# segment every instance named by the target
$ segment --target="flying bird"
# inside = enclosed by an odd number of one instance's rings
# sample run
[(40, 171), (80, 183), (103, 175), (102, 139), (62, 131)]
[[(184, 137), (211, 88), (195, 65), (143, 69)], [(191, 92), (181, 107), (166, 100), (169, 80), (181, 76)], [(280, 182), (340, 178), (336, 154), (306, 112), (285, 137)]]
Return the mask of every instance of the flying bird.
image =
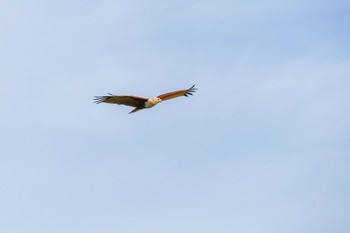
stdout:
[(164, 101), (167, 100), (183, 96), (188, 97), (188, 95), (193, 95), (192, 93), (196, 91), (195, 85), (193, 85), (193, 86), (187, 89), (180, 90), (167, 93), (158, 96), (153, 98), (147, 98), (136, 96), (121, 96), (115, 95), (108, 93), (108, 96), (95, 96), (95, 103), (99, 104), (102, 103), (106, 103), (124, 105), (134, 107), (136, 107), (128, 114), (133, 113), (145, 108), (149, 108), (153, 107), (159, 103)]

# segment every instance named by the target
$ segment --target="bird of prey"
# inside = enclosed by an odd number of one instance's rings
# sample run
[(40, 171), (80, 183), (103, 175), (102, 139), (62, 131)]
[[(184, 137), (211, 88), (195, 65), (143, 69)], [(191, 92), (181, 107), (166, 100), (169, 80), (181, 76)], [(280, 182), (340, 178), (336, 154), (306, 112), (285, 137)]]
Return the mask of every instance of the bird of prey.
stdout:
[(193, 86), (187, 89), (180, 90), (167, 93), (158, 96), (153, 98), (145, 98), (137, 96), (130, 96), (120, 95), (122, 96), (115, 95), (108, 93), (108, 96), (95, 96), (95, 103), (99, 104), (100, 103), (106, 103), (124, 105), (134, 107), (136, 107), (128, 114), (133, 113), (145, 108), (150, 108), (161, 102), (174, 98), (183, 96), (188, 97), (188, 95), (193, 95), (192, 93), (196, 91), (195, 85), (193, 85)]

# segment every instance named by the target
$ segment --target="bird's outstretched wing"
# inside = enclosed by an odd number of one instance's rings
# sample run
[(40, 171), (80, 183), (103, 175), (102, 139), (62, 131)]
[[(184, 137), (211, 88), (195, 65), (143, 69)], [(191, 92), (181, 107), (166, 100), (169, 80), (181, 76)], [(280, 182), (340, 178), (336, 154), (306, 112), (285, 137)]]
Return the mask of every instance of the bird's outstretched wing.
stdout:
[(147, 100), (147, 98), (140, 97), (136, 96), (118, 96), (108, 93), (110, 95), (106, 96), (95, 96), (95, 103), (99, 104), (100, 103), (106, 103), (124, 105), (136, 107), (143, 107), (145, 103)]
[(174, 98), (183, 96), (188, 97), (188, 95), (193, 95), (192, 93), (196, 91), (198, 89), (193, 87), (195, 87), (195, 85), (194, 85), (188, 89), (180, 90), (167, 93), (157, 96), (163, 101)]

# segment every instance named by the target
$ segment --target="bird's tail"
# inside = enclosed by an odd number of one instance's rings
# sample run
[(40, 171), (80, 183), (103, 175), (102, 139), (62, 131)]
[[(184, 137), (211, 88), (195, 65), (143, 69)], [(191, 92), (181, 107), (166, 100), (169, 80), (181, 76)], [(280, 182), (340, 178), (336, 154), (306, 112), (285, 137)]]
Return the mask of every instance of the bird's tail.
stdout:
[(138, 111), (142, 109), (136, 107), (135, 109), (134, 109), (130, 112), (128, 113), (130, 114)]

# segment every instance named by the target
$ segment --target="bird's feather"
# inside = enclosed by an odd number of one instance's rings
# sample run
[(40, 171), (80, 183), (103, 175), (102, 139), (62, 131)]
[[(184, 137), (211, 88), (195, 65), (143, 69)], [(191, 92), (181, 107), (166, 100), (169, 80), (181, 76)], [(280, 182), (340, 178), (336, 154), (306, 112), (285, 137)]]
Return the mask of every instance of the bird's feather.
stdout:
[(163, 101), (183, 96), (188, 97), (188, 95), (193, 95), (192, 93), (196, 91), (198, 89), (193, 87), (195, 87), (195, 85), (194, 85), (188, 89), (180, 90), (167, 93), (157, 96)]
[(100, 103), (107, 103), (114, 104), (125, 105), (135, 107), (140, 107), (138, 108), (144, 107), (144, 105), (147, 100), (147, 98), (140, 97), (136, 96), (118, 96), (110, 94), (108, 95), (110, 96), (96, 96), (95, 99), (95, 103), (99, 104)]

